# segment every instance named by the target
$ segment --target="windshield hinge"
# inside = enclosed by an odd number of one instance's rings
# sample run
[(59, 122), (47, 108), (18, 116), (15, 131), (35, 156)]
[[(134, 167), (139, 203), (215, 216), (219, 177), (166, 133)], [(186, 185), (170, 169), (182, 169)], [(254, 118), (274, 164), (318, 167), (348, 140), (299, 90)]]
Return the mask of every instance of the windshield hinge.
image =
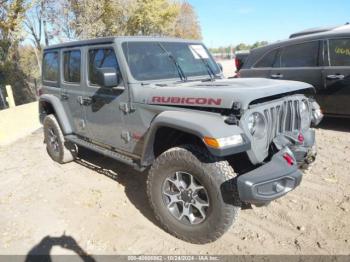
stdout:
[(121, 110), (125, 113), (129, 113), (130, 111), (130, 109), (128, 103), (120, 103), (119, 107), (120, 109)]
[(122, 102), (124, 103), (120, 103), (119, 106), (120, 110), (124, 112), (125, 113), (130, 113), (135, 111), (135, 109), (133, 105), (128, 103)]

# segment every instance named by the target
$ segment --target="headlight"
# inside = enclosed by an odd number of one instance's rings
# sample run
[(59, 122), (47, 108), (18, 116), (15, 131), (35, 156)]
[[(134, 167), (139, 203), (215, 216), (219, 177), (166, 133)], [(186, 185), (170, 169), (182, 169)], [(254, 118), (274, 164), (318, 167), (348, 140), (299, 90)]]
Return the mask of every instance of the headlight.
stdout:
[(221, 148), (229, 146), (233, 146), (243, 144), (244, 141), (242, 136), (239, 134), (237, 135), (235, 135), (227, 137), (222, 138), (204, 137), (203, 139), (206, 145), (207, 145), (213, 148)]
[(299, 108), (300, 112), (301, 122), (301, 130), (304, 130), (310, 127), (310, 120), (311, 122), (310, 114), (309, 105), (307, 101), (305, 100), (303, 100), (300, 104)]
[(255, 112), (248, 117), (248, 124), (247, 122), (248, 129), (252, 136), (259, 139), (265, 137), (266, 129), (266, 125), (264, 117), (261, 113)]
[(323, 114), (321, 109), (317, 102), (313, 101), (312, 104), (312, 120), (311, 120), (313, 125), (316, 126), (320, 123), (323, 118)]

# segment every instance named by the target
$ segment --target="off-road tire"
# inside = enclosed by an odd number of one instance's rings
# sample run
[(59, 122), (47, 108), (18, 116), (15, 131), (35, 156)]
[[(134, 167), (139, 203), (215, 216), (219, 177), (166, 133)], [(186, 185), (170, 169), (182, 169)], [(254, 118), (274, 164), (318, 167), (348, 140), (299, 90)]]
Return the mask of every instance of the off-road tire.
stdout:
[[(63, 135), (61, 128), (56, 118), (53, 114), (45, 116), (43, 123), (44, 129), (44, 141), (46, 144), (46, 148), (49, 155), (53, 160), (57, 162), (62, 164), (67, 163), (72, 161), (76, 158), (77, 154), (77, 146), (70, 142), (66, 142)], [(57, 143), (58, 147), (56, 151), (49, 141), (50, 131), (54, 133), (57, 138)]]
[[(238, 216), (240, 208), (240, 203), (235, 184), (232, 180), (236, 177), (233, 169), (227, 161), (217, 158), (212, 155), (204, 148), (192, 145), (184, 145), (184, 146), (172, 148), (161, 154), (154, 162), (149, 172), (147, 182), (147, 192), (150, 204), (154, 212), (156, 218), (165, 230), (176, 237), (185, 241), (197, 244), (202, 244), (215, 241), (227, 231)], [(165, 180), (171, 173), (179, 171), (189, 172), (204, 186), (208, 193), (210, 204), (208, 211), (208, 215), (204, 221), (196, 225), (185, 225), (178, 220), (171, 214), (163, 200), (162, 191), (162, 187)]]

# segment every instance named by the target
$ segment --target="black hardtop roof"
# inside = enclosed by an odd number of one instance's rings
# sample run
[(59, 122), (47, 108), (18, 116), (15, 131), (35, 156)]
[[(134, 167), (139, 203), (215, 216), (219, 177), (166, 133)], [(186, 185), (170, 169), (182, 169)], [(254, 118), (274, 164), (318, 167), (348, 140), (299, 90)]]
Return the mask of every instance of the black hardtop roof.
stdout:
[(289, 45), (290, 44), (294, 44), (301, 43), (312, 40), (323, 39), (335, 37), (350, 37), (350, 25), (347, 25), (343, 27), (345, 28), (336, 27), (332, 29), (330, 29), (326, 31), (322, 31), (317, 33), (313, 33), (302, 35), (273, 43), (257, 48), (251, 50), (251, 54), (253, 52), (259, 52), (259, 53), (265, 50), (269, 50), (280, 47)]
[(343, 26), (328, 30), (329, 31), (324, 31), (317, 33), (307, 34), (292, 38), (291, 38), (273, 43), (260, 47), (252, 49), (249, 56), (244, 64), (243, 68), (248, 68), (252, 66), (265, 54), (270, 51), (276, 49), (284, 47), (290, 45), (298, 44), (314, 40), (333, 38), (340, 38), (344, 37), (349, 38), (350, 36), (350, 25), (343, 25)]
[(338, 27), (339, 26), (329, 26), (327, 27), (323, 27), (311, 28), (307, 29), (291, 34), (289, 38), (293, 38), (302, 36), (307, 35), (314, 34), (318, 33), (325, 32), (332, 30)]
[(75, 41), (68, 42), (52, 45), (45, 48), (44, 49), (44, 50), (57, 49), (73, 47), (92, 45), (105, 44), (109, 44), (118, 42), (137, 41), (143, 42), (146, 41), (158, 41), (167, 42), (165, 41), (174, 42), (180, 42), (197, 43), (201, 43), (201, 41), (184, 39), (171, 37), (165, 37), (145, 36), (115, 36), (111, 37), (104, 37), (92, 39)]

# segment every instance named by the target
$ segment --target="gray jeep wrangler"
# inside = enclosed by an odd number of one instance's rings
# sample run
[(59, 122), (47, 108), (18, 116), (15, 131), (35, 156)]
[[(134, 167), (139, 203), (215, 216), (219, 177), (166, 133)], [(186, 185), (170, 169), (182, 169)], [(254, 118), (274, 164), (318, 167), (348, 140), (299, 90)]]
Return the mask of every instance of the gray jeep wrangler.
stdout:
[(236, 218), (240, 209), (250, 204), (263, 205), (284, 195), (298, 186), (302, 178), (301, 168), (307, 167), (315, 158), (315, 132), (310, 126), (320, 123), (322, 114), (316, 102), (311, 97), (314, 88), (306, 83), (260, 79), (224, 79), (220, 67), (214, 60), (204, 45), (200, 42), (169, 38), (127, 37), (113, 37), (67, 43), (48, 47), (44, 50), (42, 84), (39, 108), (48, 153), (53, 160), (62, 163), (74, 160), (77, 155), (78, 146), (85, 147), (140, 170), (148, 170), (147, 192), (151, 206), (158, 221), (164, 229), (179, 238), (194, 243), (206, 243), (216, 240), (225, 233)]

